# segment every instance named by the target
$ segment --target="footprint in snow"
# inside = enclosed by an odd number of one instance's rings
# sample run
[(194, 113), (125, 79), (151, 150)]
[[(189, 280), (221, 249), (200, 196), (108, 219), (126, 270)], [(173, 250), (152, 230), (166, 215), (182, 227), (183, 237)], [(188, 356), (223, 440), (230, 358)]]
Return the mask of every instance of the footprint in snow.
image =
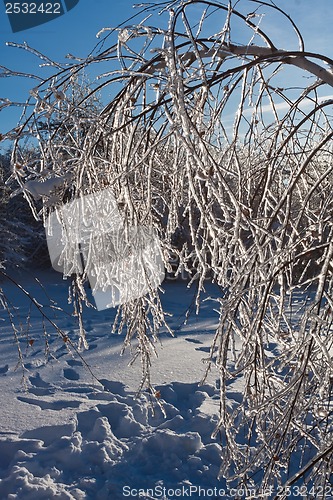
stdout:
[(78, 408), (82, 402), (78, 401), (58, 400), (56, 401), (43, 401), (39, 399), (35, 399), (19, 396), (17, 399), (22, 402), (38, 406), (43, 410), (47, 409), (60, 411), (61, 410), (65, 408)]
[(0, 374), (5, 374), (7, 373), (9, 369), (9, 365), (8, 364), (3, 367), (0, 367)]
[(52, 386), (47, 382), (43, 380), (38, 372), (37, 372), (35, 376), (31, 376), (30, 375), (29, 380), (33, 386), (41, 388), (48, 388)]
[(204, 343), (199, 340), (190, 338), (185, 338), (186, 341), (197, 344), (202, 344)]
[(67, 363), (68, 365), (73, 367), (74, 366), (82, 366), (82, 362), (80, 360), (70, 359), (72, 360), (68, 360)]
[(207, 353), (210, 353), (211, 348), (209, 347), (199, 347), (194, 350), (199, 351)]
[(105, 379), (100, 379), (99, 381), (103, 386), (104, 390), (120, 396), (126, 396), (126, 387), (122, 382), (109, 380)]
[(88, 343), (89, 350), (92, 350), (97, 348), (97, 344), (92, 344)]
[(80, 377), (79, 373), (75, 370), (71, 368), (66, 368), (63, 370), (64, 376), (66, 379), (74, 381), (75, 380), (79, 380), (80, 378)]
[(50, 395), (54, 393), (55, 392), (55, 388), (50, 384), (42, 379), (39, 373), (38, 372), (35, 376), (31, 376), (30, 375), (29, 380), (32, 385), (33, 386), (29, 388), (29, 392), (37, 396), (41, 396)]

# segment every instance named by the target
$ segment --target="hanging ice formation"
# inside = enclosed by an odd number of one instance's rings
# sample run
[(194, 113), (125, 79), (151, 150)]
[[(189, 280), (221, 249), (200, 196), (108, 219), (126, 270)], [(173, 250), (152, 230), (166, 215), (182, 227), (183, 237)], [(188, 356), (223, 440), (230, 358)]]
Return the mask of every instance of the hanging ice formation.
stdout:
[(88, 277), (97, 309), (101, 310), (122, 304), (143, 296), (151, 289), (157, 288), (164, 278), (164, 268), (159, 240), (153, 229), (142, 226), (127, 227), (119, 212), (115, 198), (111, 189), (107, 188), (98, 192), (83, 196), (55, 208), (47, 218), (45, 225), (49, 254), (53, 268), (66, 276), (70, 276), (74, 273), (84, 274)]

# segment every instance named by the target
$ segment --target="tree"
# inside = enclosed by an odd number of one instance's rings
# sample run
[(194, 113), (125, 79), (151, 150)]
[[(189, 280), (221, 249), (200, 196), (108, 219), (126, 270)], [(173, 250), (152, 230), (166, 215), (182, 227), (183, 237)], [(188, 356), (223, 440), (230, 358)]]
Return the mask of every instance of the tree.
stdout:
[(11, 190), (6, 186), (5, 181), (10, 176), (10, 152), (0, 156), (0, 202), (1, 224), (0, 260), (8, 270), (17, 267), (42, 267), (49, 264), (49, 260), (45, 238), (45, 232), (41, 226), (34, 218), (30, 211), (27, 208), (26, 202), (20, 197), (11, 197)]
[[(223, 447), (222, 473), (231, 483), (262, 488), (272, 485), (281, 487), (281, 498), (287, 498), (290, 485), (305, 484), (324, 491), (332, 473), (332, 310), (333, 263), (332, 188), (332, 125), (329, 110), (333, 100), (323, 98), (325, 87), (333, 87), (332, 59), (305, 50), (303, 38), (293, 21), (277, 5), (259, 0), (225, 5), (217, 1), (188, 1), (165, 3), (161, 11), (169, 18), (166, 29), (140, 24), (119, 29), (116, 43), (105, 48), (109, 34), (91, 57), (64, 68), (36, 88), (28, 103), (36, 99), (35, 113), (25, 116), (15, 137), (12, 160), (13, 166), (25, 159), (19, 143), (29, 135), (39, 142), (43, 166), (32, 164), (25, 179), (15, 176), (23, 191), (26, 180), (40, 178), (47, 168), (46, 178), (70, 174), (76, 197), (111, 185), (120, 210), (128, 224), (155, 227), (161, 242), (167, 267), (169, 253), (177, 254), (180, 265), (196, 267), (193, 279), (198, 281), (196, 304), (199, 309), (205, 278), (209, 275), (220, 286), (219, 322), (211, 347), (209, 370), (214, 362), (220, 373), (221, 415), (215, 434), (221, 436)], [(127, 326), (126, 345), (138, 337), (138, 353), (143, 359), (143, 383), (150, 383), (149, 369), (154, 340), (165, 319), (156, 289), (146, 296), (119, 307), (120, 327)], [(272, 10), (297, 34), (298, 47), (281, 51), (264, 30), (263, 11)], [(73, 102), (70, 98), (73, 74), (78, 75), (94, 63), (102, 66), (99, 84), (86, 96)], [(106, 89), (115, 96), (94, 118), (81, 113), (83, 102)], [(243, 383), (243, 399), (231, 409), (227, 404), (232, 380)], [(288, 85), (288, 71), (301, 85), (303, 73), (313, 77), (297, 92)], [(44, 197), (44, 216), (60, 198)], [(214, 35), (211, 31), (211, 16), (224, 20)], [(50, 126), (51, 118), (61, 113), (63, 118), (56, 130)], [(144, 9), (145, 13), (162, 8), (154, 4)], [(35, 203), (27, 189), (25, 195), (33, 209)], [(78, 276), (80, 299), (84, 299), (83, 286)], [(249, 15), (249, 5), (257, 9)]]

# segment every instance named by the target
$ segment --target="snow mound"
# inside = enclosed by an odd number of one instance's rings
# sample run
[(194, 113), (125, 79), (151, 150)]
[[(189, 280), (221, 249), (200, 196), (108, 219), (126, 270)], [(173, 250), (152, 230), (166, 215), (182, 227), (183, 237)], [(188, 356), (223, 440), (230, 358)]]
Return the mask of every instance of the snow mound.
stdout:
[(65, 425), (54, 425), (28, 431), (24, 435), (1, 442), (0, 477), (0, 498), (34, 500), (55, 498), (64, 499), (122, 499), (130, 492), (141, 490), (140, 498), (161, 498), (144, 492), (161, 491), (163, 486), (167, 489), (195, 485), (209, 488), (222, 486), (217, 479), (221, 457), (220, 445), (210, 437), (217, 423), (217, 417), (202, 411), (206, 398), (215, 401), (218, 408), (218, 393), (212, 385), (200, 386), (194, 383), (174, 383), (162, 385), (157, 388), (165, 412), (164, 416), (158, 405), (151, 406), (144, 394), (137, 400), (120, 382), (103, 380), (105, 391), (95, 392), (96, 405), (89, 409), (77, 412), (70, 423)]

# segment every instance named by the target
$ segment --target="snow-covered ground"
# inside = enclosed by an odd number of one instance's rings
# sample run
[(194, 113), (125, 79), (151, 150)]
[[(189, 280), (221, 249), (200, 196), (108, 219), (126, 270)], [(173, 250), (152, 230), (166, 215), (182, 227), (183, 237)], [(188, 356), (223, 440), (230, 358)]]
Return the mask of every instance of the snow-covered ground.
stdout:
[[(114, 310), (97, 311), (85, 309), (85, 324), (89, 345), (83, 356), (94, 376), (89, 371), (77, 354), (68, 352), (67, 346), (49, 326), (45, 324), (50, 352), (46, 359), (44, 326), (39, 313), (13, 284), (6, 282), (0, 284), (16, 309), (16, 323), (26, 370), (17, 365), (18, 357), (12, 330), (5, 311), (1, 311), (0, 334), (0, 373), (1, 395), (0, 426), (0, 498), (37, 499), (59, 499), (186, 498), (235, 498), (238, 492), (228, 491), (223, 479), (218, 479), (222, 451), (218, 440), (210, 438), (217, 422), (219, 409), (218, 374), (212, 371), (204, 385), (199, 385), (205, 371), (204, 358), (208, 358), (209, 348), (217, 320), (211, 302), (205, 302), (199, 316), (192, 315), (186, 326), (182, 325), (185, 311), (192, 300), (194, 291), (186, 289), (186, 282), (164, 282), (165, 294), (163, 298), (165, 309), (173, 315), (169, 323), (176, 333), (174, 338), (163, 332), (157, 347), (159, 357), (153, 360), (152, 381), (165, 411), (165, 417), (155, 401), (151, 407), (148, 391), (136, 399), (135, 394), (141, 379), (140, 361), (130, 367), (131, 354), (129, 350), (120, 356), (123, 340), (122, 336), (110, 333)], [(47, 295), (70, 313), (72, 307), (67, 305), (68, 285), (58, 273), (48, 271), (39, 276), (45, 290), (29, 275), (22, 275), (17, 278), (44, 305), (51, 318), (56, 314), (58, 324), (69, 337), (77, 340), (77, 325), (72, 315), (49, 309)], [(28, 333), (26, 326), (26, 315), (30, 317)], [(208, 293), (213, 295), (214, 289), (208, 285)]]

